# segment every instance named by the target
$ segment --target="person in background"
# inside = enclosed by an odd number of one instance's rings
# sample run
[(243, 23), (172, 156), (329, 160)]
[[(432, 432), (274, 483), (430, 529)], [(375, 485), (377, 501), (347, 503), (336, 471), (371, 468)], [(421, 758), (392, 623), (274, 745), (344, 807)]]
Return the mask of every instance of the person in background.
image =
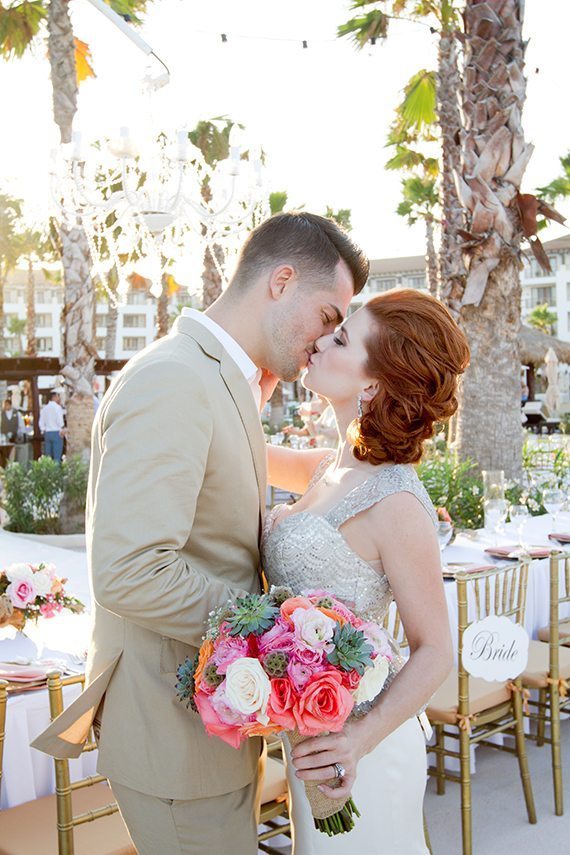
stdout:
[(61, 462), (63, 451), (63, 443), (65, 434), (64, 421), (64, 411), (61, 405), (60, 395), (57, 392), (51, 391), (49, 403), (45, 405), (40, 414), (39, 424), (40, 430), (44, 435), (44, 447), (45, 455), (50, 457), (58, 462)]
[(1, 416), (0, 433), (4, 435), (10, 443), (22, 440), (24, 432), (24, 424), (21, 414), (13, 407), (11, 399), (4, 400)]

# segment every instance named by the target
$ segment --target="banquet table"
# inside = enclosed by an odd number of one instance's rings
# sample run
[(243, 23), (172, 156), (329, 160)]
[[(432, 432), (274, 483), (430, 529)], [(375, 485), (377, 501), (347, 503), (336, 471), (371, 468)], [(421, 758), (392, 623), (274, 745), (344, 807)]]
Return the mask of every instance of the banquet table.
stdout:
[[(0, 661), (23, 661), (47, 659), (73, 671), (81, 671), (89, 636), (90, 621), (88, 613), (91, 601), (85, 552), (75, 552), (20, 537), (0, 529), (0, 555), (3, 568), (13, 562), (54, 562), (59, 575), (68, 577), (68, 590), (84, 603), (87, 611), (80, 616), (63, 612), (53, 619), (40, 621), (37, 627), (27, 624), (25, 635), (10, 628), (0, 629)], [(48, 690), (44, 688), (10, 696), (8, 701), (2, 785), (0, 795), (0, 810), (52, 793), (55, 787), (52, 759), (28, 745), (49, 723)], [(530, 638), (536, 638), (538, 629), (548, 623), (549, 609), (549, 576), (548, 559), (532, 561), (529, 577), (525, 626)], [(483, 551), (496, 540), (482, 531), (459, 534), (443, 554), (444, 563), (462, 562), (495, 563)], [(552, 529), (551, 517), (545, 515), (529, 519), (525, 527), (524, 539), (528, 544), (553, 548), (557, 545), (547, 538)], [(445, 592), (454, 644), (457, 649), (457, 613), (456, 586), (454, 580), (445, 580)], [(96, 751), (71, 761), (72, 780), (95, 772)], [(497, 536), (498, 544), (514, 544), (518, 540), (512, 526), (506, 525), (505, 532)], [(68, 704), (80, 691), (76, 685), (64, 689), (64, 704)], [(570, 532), (570, 515), (559, 515), (558, 530)], [(566, 605), (566, 614), (570, 617), (570, 605)]]
[[(40, 619), (37, 626), (30, 622), (26, 624), (25, 633), (19, 633), (12, 627), (0, 628), (0, 661), (21, 663), (47, 659), (56, 667), (73, 672), (81, 672), (84, 667), (85, 652), (88, 644), (90, 623), (89, 609), (91, 601), (87, 575), (86, 552), (78, 552), (46, 545), (39, 540), (30, 540), (0, 529), (0, 555), (2, 568), (17, 562), (33, 563), (48, 562), (55, 564), (59, 576), (68, 578), (67, 591), (81, 600), (86, 607), (86, 613), (78, 615), (63, 612), (51, 619)], [(49, 705), (47, 688), (26, 690), (9, 696), (7, 707), (3, 768), (0, 796), (0, 810), (52, 793), (55, 789), (54, 768), (52, 758), (31, 748), (30, 743), (49, 723)], [(72, 780), (94, 773), (96, 762), (95, 751), (71, 762), (70, 769)], [(64, 701), (66, 705), (79, 694), (80, 686), (69, 686), (64, 688)]]

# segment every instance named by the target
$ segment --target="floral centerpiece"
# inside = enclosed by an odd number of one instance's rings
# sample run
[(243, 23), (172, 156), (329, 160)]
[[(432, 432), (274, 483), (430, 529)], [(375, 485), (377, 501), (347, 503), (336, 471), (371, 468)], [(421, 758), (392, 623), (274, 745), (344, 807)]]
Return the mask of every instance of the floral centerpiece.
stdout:
[[(395, 656), (384, 630), (374, 622), (361, 620), (339, 600), (325, 591), (311, 591), (296, 597), (289, 589), (273, 587), (268, 594), (246, 596), (212, 613), (206, 635), (195, 661), (188, 659), (178, 668), (176, 691), (179, 697), (200, 714), (206, 730), (236, 748), (248, 737), (288, 731), (292, 746), (312, 736), (341, 731), (349, 715), (364, 711), (380, 692), (390, 672), (390, 664)], [(351, 798), (342, 804), (324, 795), (313, 782), (306, 782), (305, 787), (317, 828), (331, 835), (350, 830), (359, 814)]]
[(27, 619), (36, 620), (40, 617), (52, 618), (64, 608), (76, 613), (82, 612), (85, 608), (80, 601), (65, 592), (66, 579), (58, 577), (54, 564), (42, 563), (38, 565), (19, 563), (15, 563), (0, 571), (0, 626), (13, 625), (19, 630), (23, 629)]

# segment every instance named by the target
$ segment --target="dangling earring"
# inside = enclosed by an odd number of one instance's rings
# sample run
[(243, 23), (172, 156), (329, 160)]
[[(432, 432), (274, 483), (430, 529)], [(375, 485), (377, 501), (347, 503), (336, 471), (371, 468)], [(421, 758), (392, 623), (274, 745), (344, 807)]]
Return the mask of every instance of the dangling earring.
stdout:
[(358, 396), (358, 405), (357, 403), (358, 411), (358, 418), (362, 418), (363, 414), (363, 409), (362, 396), (360, 393)]

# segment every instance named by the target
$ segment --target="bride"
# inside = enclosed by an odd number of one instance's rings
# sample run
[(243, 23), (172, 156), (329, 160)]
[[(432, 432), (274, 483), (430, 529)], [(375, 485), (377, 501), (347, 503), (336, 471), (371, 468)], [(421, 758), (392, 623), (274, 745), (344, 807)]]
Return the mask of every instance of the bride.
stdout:
[[(349, 720), (341, 733), (311, 738), (287, 752), (292, 808), (294, 855), (322, 855), (357, 852), (361, 855), (426, 855), (422, 805), (426, 782), (425, 736), (417, 714), (447, 676), (453, 659), (433, 507), (412, 465), (420, 460), (423, 441), (434, 434), (434, 427), (455, 413), (457, 379), (468, 363), (469, 351), (465, 338), (441, 302), (419, 291), (395, 290), (376, 297), (348, 318), (335, 332), (318, 340), (302, 384), (327, 399), (334, 409), (341, 441), (336, 457), (328, 448), (302, 451), (269, 445), (269, 483), (303, 496), (296, 504), (276, 506), (267, 518), (262, 545), (264, 568), (269, 584), (286, 585), (296, 591), (323, 588), (340, 597), (360, 615), (380, 622), (395, 599), (412, 652), (386, 692), (382, 692), (366, 717)], [(330, 838), (315, 830), (303, 781), (327, 781), (340, 776), (338, 789), (320, 784), (325, 795), (344, 800), (352, 793), (361, 815), (351, 833)]]

